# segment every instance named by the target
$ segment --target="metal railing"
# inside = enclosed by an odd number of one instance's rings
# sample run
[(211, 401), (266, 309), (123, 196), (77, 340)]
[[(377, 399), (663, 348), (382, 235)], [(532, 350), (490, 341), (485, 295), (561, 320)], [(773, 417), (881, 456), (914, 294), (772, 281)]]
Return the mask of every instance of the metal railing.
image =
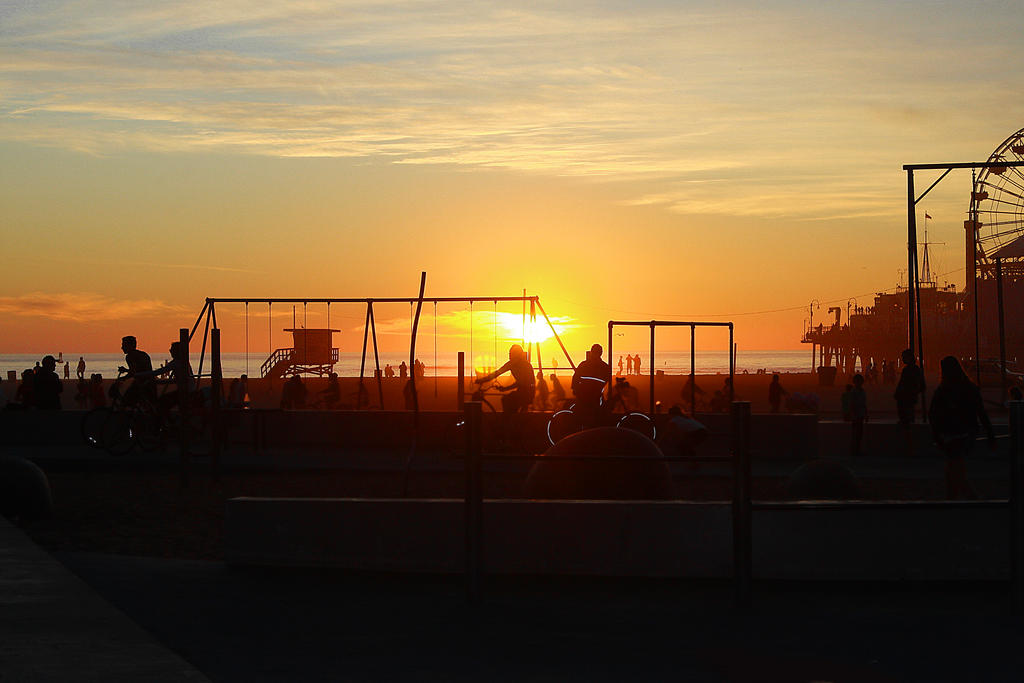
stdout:
[(279, 348), (274, 351), (260, 367), (261, 377), (266, 377), (271, 370), (281, 362), (285, 361), (289, 361), (293, 358), (294, 349), (290, 348)]
[[(752, 516), (754, 510), (846, 510), (864, 508), (864, 504), (847, 501), (817, 501), (753, 502), (751, 492), (750, 403), (737, 401), (732, 403), (733, 451), (731, 456), (701, 457), (558, 456), (558, 460), (602, 460), (714, 462), (729, 461), (733, 462), (732, 537), (736, 605), (742, 608), (751, 606), (753, 591), (753, 549)], [(466, 422), (465, 493), (465, 531), (466, 557), (465, 576), (467, 596), (471, 604), (479, 604), (482, 598), (482, 582), (484, 574), (483, 474), (482, 465), (484, 459), (539, 459), (546, 456), (517, 455), (483, 456), (481, 436), (482, 410), (480, 402), (466, 402), (464, 412)], [(1005, 507), (1009, 512), (1010, 605), (1014, 614), (1024, 613), (1024, 451), (1024, 401), (1010, 402), (1010, 495), (1008, 501), (980, 501), (974, 505)], [(968, 506), (962, 501), (877, 501), (866, 504), (874, 508), (918, 510), (924, 507), (944, 509)]]

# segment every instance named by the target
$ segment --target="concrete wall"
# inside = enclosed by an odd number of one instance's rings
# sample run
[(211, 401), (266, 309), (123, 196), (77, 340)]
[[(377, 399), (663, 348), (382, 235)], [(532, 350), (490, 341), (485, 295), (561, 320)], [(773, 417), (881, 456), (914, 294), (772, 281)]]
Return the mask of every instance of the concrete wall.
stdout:
[[(782, 504), (754, 511), (754, 573), (757, 578), (890, 580), (909, 579), (995, 579), (1008, 577), (1008, 510), (999, 504), (912, 504), (895, 507), (865, 502), (851, 508), (825, 503), (808, 510)], [(484, 508), (486, 568), (493, 573), (725, 578), (732, 576), (732, 521), (729, 503), (488, 500)], [(237, 498), (227, 502), (225, 560), (235, 565), (322, 566), (362, 570), (453, 573), (464, 570), (464, 501), (452, 500), (278, 499)]]

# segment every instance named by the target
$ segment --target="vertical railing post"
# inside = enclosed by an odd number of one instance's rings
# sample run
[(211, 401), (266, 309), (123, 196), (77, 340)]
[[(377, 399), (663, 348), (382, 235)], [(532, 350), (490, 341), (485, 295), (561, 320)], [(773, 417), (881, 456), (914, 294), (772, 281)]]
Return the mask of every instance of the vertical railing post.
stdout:
[(465, 493), (466, 577), (467, 596), (470, 604), (479, 604), (481, 596), (481, 578), (483, 570), (483, 520), (482, 516), (483, 500), (481, 427), (482, 415), (482, 404), (478, 401), (466, 402), (464, 414), (466, 438), (465, 463), (466, 485)]
[(653, 421), (655, 418), (655, 368), (654, 364), (655, 346), (655, 334), (656, 322), (652, 320), (650, 323), (650, 356), (649, 360), (650, 370), (649, 376), (650, 376), (649, 398), (650, 408), (650, 416)]
[(456, 398), (457, 406), (457, 411), (462, 412), (464, 407), (465, 399), (465, 351), (459, 351), (457, 355), (457, 394)]
[(189, 362), (189, 328), (179, 328), (179, 340), (181, 359), (181, 365), (176, 377), (176, 385), (178, 393), (180, 420), (180, 482), (183, 487), (188, 485), (190, 472), (190, 447), (187, 430), (190, 396), (187, 369)]
[(1024, 401), (1010, 401), (1009, 405), (1010, 449), (1010, 491), (1009, 508), (1011, 517), (1009, 526), (1010, 534), (1011, 605), (1014, 613), (1024, 615)]
[(732, 413), (734, 480), (734, 493), (732, 506), (733, 520), (734, 573), (737, 605), (744, 608), (751, 604), (752, 577), (752, 516), (751, 493), (750, 428), (750, 402), (736, 401), (731, 404)]
[(222, 445), (224, 438), (223, 422), (221, 410), (223, 391), (223, 375), (221, 359), (221, 348), (220, 329), (215, 327), (211, 331), (211, 435), (212, 439), (211, 462), (214, 478), (220, 480), (220, 460)]

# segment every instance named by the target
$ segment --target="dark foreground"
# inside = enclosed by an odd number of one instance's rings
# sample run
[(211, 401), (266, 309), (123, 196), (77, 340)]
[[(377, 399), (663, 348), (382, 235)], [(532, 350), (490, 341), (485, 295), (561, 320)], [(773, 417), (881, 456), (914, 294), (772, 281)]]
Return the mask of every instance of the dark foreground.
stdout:
[(474, 609), (467, 604), (459, 578), (382, 576), (335, 573), (229, 572), (221, 563), (62, 553), (57, 556), (119, 609), (215, 681), (952, 681), (1019, 681), (1024, 632), (1020, 619), (1008, 616), (1005, 586), (997, 585), (924, 585), (776, 584), (756, 586), (754, 608), (746, 614), (734, 609), (731, 584), (659, 581), (517, 579), (490, 580), (484, 604)]

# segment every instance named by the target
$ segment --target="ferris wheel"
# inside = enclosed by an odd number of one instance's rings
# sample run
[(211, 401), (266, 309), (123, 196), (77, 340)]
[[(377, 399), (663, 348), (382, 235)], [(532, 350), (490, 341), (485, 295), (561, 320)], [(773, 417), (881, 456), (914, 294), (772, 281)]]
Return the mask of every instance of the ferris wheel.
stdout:
[[(975, 181), (971, 197), (971, 217), (981, 224), (976, 233), (977, 260), (980, 266), (988, 265), (997, 257), (1018, 259), (1024, 257), (1024, 167), (995, 166), (983, 169)], [(1008, 137), (990, 156), (987, 162), (1014, 161), (1024, 161), (1024, 127)], [(982, 267), (981, 274), (989, 269)]]

